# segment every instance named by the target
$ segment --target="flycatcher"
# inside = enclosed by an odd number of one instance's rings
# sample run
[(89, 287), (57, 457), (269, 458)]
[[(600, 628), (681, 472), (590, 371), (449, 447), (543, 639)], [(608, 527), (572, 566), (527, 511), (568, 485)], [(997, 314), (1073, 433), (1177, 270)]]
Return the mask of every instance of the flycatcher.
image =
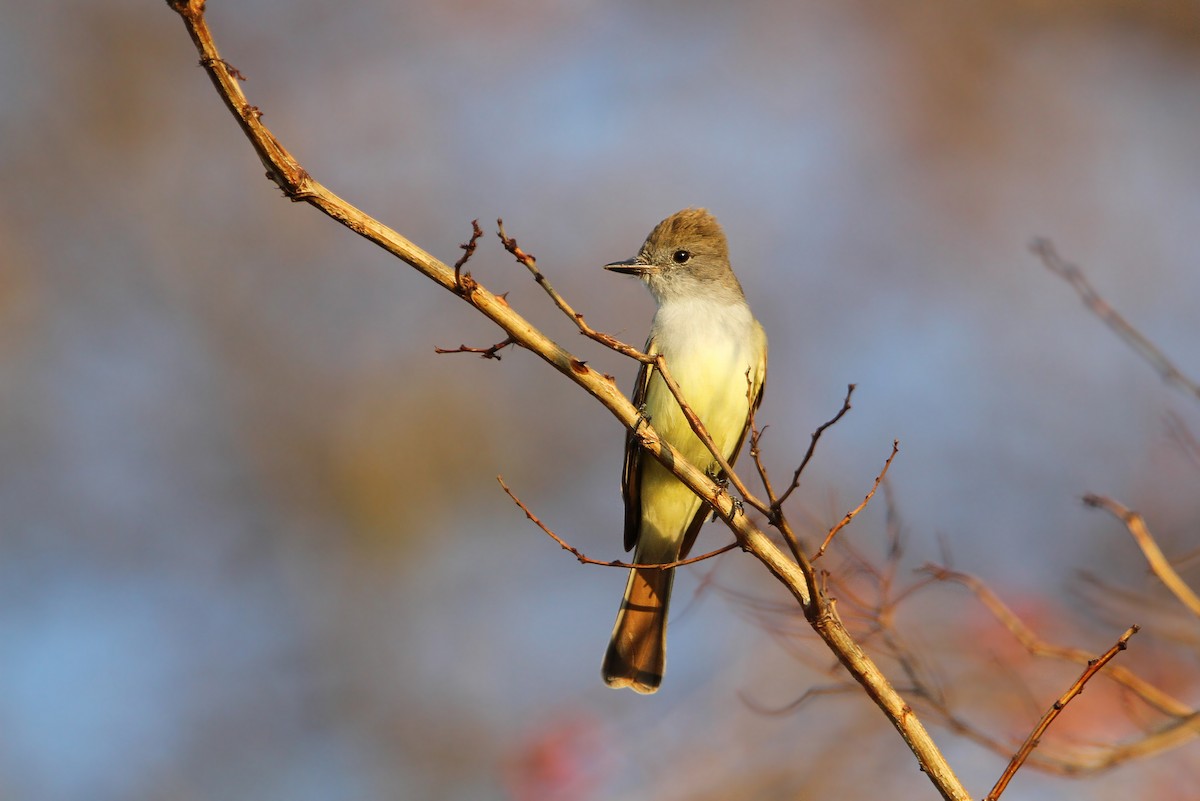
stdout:
[[(686, 209), (666, 218), (653, 229), (635, 258), (607, 265), (607, 270), (641, 277), (658, 303), (645, 352), (662, 354), (688, 405), (698, 415), (722, 455), (732, 465), (747, 435), (749, 411), (760, 403), (766, 370), (767, 344), (764, 331), (752, 314), (729, 262), (726, 238), (716, 219), (704, 209)], [(711, 508), (640, 447), (631, 433), (627, 438), (622, 484), (625, 504), (625, 549), (634, 548), (635, 564), (667, 564), (685, 558)], [(640, 693), (656, 692), (664, 674), (666, 622), (674, 569), (633, 569), (630, 574), (602, 669), (605, 682), (615, 688), (628, 687)], [(707, 447), (695, 436), (674, 396), (653, 366), (642, 364), (632, 399), (658, 433), (689, 461), (716, 476), (720, 471)]]

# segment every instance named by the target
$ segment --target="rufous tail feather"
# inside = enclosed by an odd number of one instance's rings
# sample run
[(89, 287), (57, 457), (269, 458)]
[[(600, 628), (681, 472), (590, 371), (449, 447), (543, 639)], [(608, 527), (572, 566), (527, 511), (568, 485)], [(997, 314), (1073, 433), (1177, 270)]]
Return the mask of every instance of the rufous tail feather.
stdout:
[(627, 687), (639, 693), (647, 694), (656, 692), (661, 683), (665, 667), (665, 638), (669, 599), (674, 573), (673, 569), (632, 569), (602, 667), (602, 675), (608, 685), (615, 688)]

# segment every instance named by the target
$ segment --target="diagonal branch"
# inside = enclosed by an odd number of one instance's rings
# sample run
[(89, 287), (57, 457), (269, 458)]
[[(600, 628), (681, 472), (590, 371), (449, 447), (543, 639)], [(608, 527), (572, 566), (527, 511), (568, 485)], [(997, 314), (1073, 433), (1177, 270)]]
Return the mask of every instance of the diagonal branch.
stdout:
[(1069, 283), (1087, 307), (1157, 371), (1164, 382), (1173, 385), (1200, 400), (1200, 384), (1188, 377), (1152, 342), (1133, 326), (1096, 291), (1078, 266), (1061, 258), (1050, 240), (1038, 237), (1029, 247), (1041, 259), (1045, 267)]
[(823, 433), (829, 428), (838, 422), (851, 408), (851, 397), (856, 388), (856, 384), (849, 384), (842, 407), (834, 417), (819, 426), (812, 434), (809, 446), (801, 462), (794, 472), (792, 480), (788, 487), (773, 504), (773, 508), (778, 511), (798, 486), (801, 476), (814, 454), (816, 446)]
[(832, 603), (821, 595), (816, 575), (806, 559), (790, 560), (746, 515), (727, 492), (656, 433), (622, 393), (612, 378), (601, 374), (538, 330), (504, 301), (466, 274), (454, 270), (388, 227), (346, 202), (311, 177), (263, 124), (257, 107), (251, 106), (217, 49), (204, 16), (204, 0), (168, 0), (168, 5), (179, 14), (200, 55), (200, 62), (266, 168), (268, 175), (292, 201), (305, 202), (394, 255), (477, 309), (522, 347), (528, 349), (597, 400), (636, 438), (638, 443), (713, 509), (734, 533), (738, 544), (757, 558), (775, 578), (785, 585), (804, 611), (814, 629), (901, 735), (943, 798), (966, 801), (968, 795), (915, 713), (845, 628)]
[(507, 236), (502, 219), (497, 219), (498, 236), (503, 246), (517, 261), (525, 266), (559, 309), (573, 322), (584, 335), (617, 352), (644, 363), (654, 362), (654, 357), (625, 343), (610, 335), (592, 328), (585, 320), (584, 316), (575, 310), (562, 295), (555, 290), (546, 277), (537, 267), (535, 257), (521, 249), (515, 238)]
[(606, 561), (588, 557), (555, 533), (536, 516), (515, 494), (507, 485), (499, 475), (497, 480), (504, 491), (525, 514), (527, 518), (563, 548), (573, 554), (580, 563), (607, 567), (634, 568), (649, 570), (661, 570), (684, 566), (704, 561), (739, 547), (736, 541), (701, 555), (665, 563), (632, 563), (615, 560)]
[(498, 361), (502, 358), (500, 351), (507, 347), (518, 344), (510, 335), (503, 340), (490, 346), (484, 347), (480, 347), (468, 346), (464, 344), (454, 348), (447, 348), (435, 347), (434, 351), (438, 354), (469, 353), (479, 354), (482, 358), (489, 359), (494, 359)]
[(1083, 501), (1087, 506), (1104, 509), (1124, 524), (1143, 554), (1151, 569), (1158, 578), (1193, 615), (1200, 617), (1200, 598), (1179, 575), (1166, 557), (1148, 529), (1142, 516), (1108, 497), (1089, 494), (1083, 497)]
[(1119, 653), (1127, 648), (1129, 639), (1140, 630), (1135, 624), (1129, 628), (1108, 651), (1099, 657), (1089, 661), (1088, 665), (1080, 676), (1070, 688), (1052, 704), (1018, 750), (989, 794), (985, 797), (984, 801), (997, 801), (1013, 777), (1039, 743), (1041, 737), (1069, 702), (1079, 695), (1088, 681)]
[[(962, 585), (972, 592), (1000, 624), (1004, 626), (1028, 653), (1085, 665), (1092, 656), (1082, 649), (1053, 645), (1040, 638), (992, 589), (975, 576), (936, 565), (926, 563), (920, 570), (939, 581), (951, 581)], [(1146, 681), (1127, 668), (1118, 665), (1111, 667), (1105, 676), (1133, 693), (1149, 706), (1166, 715), (1178, 718), (1190, 717), (1197, 714), (1192, 708)]]
[(814, 454), (818, 442), (825, 431), (839, 421), (851, 408), (850, 399), (855, 389), (855, 384), (849, 384), (841, 409), (830, 419), (819, 426), (812, 434), (808, 448), (800, 464), (794, 472), (791, 482), (782, 495), (776, 495), (766, 469), (761, 459), (760, 442), (765, 426), (761, 430), (757, 428), (753, 407), (749, 417), (751, 433), (751, 455), (768, 496), (769, 508), (765, 513), (769, 522), (780, 532), (797, 562), (809, 572), (813, 569), (783, 510), (783, 505), (791, 494), (799, 485), (800, 478)]
[(835, 525), (831, 528), (819, 549), (812, 557), (813, 562), (823, 556), (836, 534), (853, 520), (868, 504), (878, 489), (893, 461), (898, 452), (898, 440), (894, 440), (892, 451), (880, 473), (876, 478), (871, 489), (864, 498), (854, 509), (850, 511)]

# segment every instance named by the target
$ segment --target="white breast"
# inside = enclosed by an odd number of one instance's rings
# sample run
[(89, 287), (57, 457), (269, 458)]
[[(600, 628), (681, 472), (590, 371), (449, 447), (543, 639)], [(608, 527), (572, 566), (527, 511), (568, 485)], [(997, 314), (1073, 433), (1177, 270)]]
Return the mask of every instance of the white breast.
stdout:
[[(761, 334), (749, 308), (743, 303), (718, 303), (708, 299), (669, 300), (658, 309), (652, 327), (652, 335), (659, 351), (665, 356), (669, 370), (679, 384), (688, 403), (696, 412), (722, 450), (731, 450), (745, 422), (749, 404), (749, 379), (757, 384), (760, 359), (757, 349)], [(651, 386), (648, 399), (655, 424), (668, 440), (697, 460), (703, 457), (703, 446), (695, 440), (665, 387), (656, 381)]]

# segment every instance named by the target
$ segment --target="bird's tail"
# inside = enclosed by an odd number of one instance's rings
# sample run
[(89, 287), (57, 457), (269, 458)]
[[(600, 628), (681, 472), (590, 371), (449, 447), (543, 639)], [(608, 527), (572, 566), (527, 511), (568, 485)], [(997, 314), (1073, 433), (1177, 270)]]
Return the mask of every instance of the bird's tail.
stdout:
[(665, 635), (670, 593), (673, 581), (674, 569), (636, 569), (631, 569), (624, 596), (602, 667), (602, 675), (608, 685), (615, 688), (628, 687), (639, 693), (647, 694), (656, 692), (661, 683), (665, 667)]

